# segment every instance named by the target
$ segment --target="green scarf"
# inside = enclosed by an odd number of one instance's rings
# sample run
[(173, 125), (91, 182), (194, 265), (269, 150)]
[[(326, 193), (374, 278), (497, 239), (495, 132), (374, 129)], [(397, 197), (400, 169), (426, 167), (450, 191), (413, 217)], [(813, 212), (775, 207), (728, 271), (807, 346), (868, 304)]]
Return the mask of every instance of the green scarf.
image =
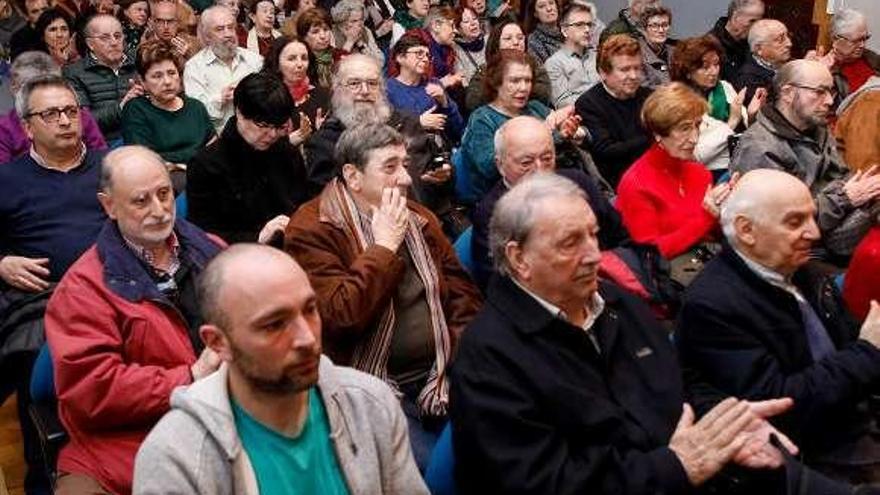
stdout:
[(403, 9), (400, 9), (395, 11), (393, 18), (399, 24), (406, 30), (417, 28), (421, 28), (423, 25), (423, 19), (418, 19), (411, 15), (408, 11)]
[(729, 119), (730, 106), (727, 101), (724, 89), (721, 83), (719, 82), (708, 95), (708, 100), (710, 107), (709, 115), (718, 120), (725, 122)]

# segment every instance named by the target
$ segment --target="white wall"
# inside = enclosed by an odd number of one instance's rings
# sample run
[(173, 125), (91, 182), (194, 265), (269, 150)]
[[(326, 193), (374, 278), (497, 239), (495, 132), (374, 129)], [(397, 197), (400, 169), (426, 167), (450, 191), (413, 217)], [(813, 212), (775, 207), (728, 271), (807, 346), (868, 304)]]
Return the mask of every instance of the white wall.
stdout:
[[(673, 14), (673, 26), (670, 35), (677, 38), (682, 38), (701, 35), (709, 31), (719, 17), (725, 15), (729, 0), (664, 0), (663, 4), (671, 9)], [(597, 6), (600, 18), (607, 23), (616, 18), (620, 10), (628, 5), (626, 0), (592, 0)], [(875, 2), (878, 0), (862, 0), (866, 2)]]
[(877, 15), (875, 11), (878, 5), (877, 0), (837, 0), (837, 4), (859, 10), (866, 15), (868, 21), (869, 31), (874, 35), (868, 44), (868, 48), (880, 52), (880, 15)]

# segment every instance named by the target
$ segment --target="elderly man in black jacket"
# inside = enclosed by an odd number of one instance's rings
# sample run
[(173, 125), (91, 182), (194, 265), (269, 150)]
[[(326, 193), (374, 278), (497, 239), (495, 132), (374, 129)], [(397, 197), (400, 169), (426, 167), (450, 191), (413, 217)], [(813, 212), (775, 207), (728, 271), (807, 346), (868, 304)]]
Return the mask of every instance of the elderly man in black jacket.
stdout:
[(876, 303), (861, 328), (847, 315), (829, 281), (818, 285), (811, 283), (804, 268), (812, 245), (820, 235), (814, 219), (816, 210), (808, 188), (796, 178), (783, 172), (763, 169), (744, 174), (721, 213), (721, 222), (728, 244), (717, 258), (711, 262), (689, 288), (681, 313), (678, 339), (684, 364), (721, 391), (752, 401), (782, 396), (793, 398), (794, 408), (773, 422), (801, 446), (804, 462), (829, 476), (854, 483), (880, 483), (880, 445), (877, 425), (868, 407), (868, 397), (880, 381), (880, 308)]
[[(767, 443), (773, 429), (763, 418), (783, 411), (792, 403), (786, 399), (756, 403), (705, 396), (693, 406), (700, 410), (711, 409), (695, 423), (692, 407), (684, 404), (682, 382), (674, 353), (665, 333), (643, 304), (612, 285), (597, 282), (599, 257), (596, 220), (579, 186), (555, 174), (535, 173), (515, 186), (498, 202), (490, 226), (491, 246), (501, 275), (491, 282), (486, 306), (463, 334), (451, 375), (451, 417), (457, 478), (464, 493), (570, 494), (581, 493), (634, 494), (689, 494), (694, 486), (722, 482), (716, 474), (725, 466), (733, 463), (753, 468), (779, 467), (782, 454)], [(762, 473), (763, 493), (784, 494), (782, 470), (751, 470), (748, 474)], [(817, 474), (811, 481), (821, 494), (844, 493)]]

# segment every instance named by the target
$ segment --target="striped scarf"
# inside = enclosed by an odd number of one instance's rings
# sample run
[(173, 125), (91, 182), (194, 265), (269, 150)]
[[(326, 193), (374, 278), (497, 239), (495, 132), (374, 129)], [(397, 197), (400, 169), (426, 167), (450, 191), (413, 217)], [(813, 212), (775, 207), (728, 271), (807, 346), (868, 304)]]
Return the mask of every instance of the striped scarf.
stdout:
[[(424, 286), (432, 324), (435, 348), (435, 361), (428, 375), (427, 383), (420, 393), (417, 400), (421, 417), (443, 417), (447, 413), (449, 388), (447, 374), (447, 365), (451, 350), (450, 336), (442, 306), (439, 283), (439, 274), (421, 229), (428, 223), (424, 218), (410, 210), (405, 241), (414, 266)], [(362, 253), (369, 246), (374, 244), (369, 218), (359, 210), (354, 200), (340, 179), (333, 179), (330, 186), (321, 197), (321, 216), (329, 219), (344, 230), (348, 238), (353, 242), (358, 253)], [(379, 321), (378, 328), (356, 346), (351, 365), (357, 369), (379, 377), (399, 393), (397, 386), (388, 375), (387, 368), (392, 338), (396, 320), (393, 301), (389, 301)]]

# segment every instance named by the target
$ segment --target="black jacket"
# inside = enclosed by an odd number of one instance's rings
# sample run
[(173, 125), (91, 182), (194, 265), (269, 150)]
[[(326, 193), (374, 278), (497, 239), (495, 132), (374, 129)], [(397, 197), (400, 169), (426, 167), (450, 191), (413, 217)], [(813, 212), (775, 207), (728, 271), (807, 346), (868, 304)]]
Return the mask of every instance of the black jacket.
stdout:
[(721, 45), (723, 50), (720, 76), (722, 80), (733, 82), (737, 76), (740, 69), (746, 61), (750, 53), (749, 46), (747, 40), (737, 40), (732, 37), (725, 27), (728, 21), (728, 17), (720, 17), (708, 34), (713, 36), (718, 40)]
[(133, 57), (126, 55), (119, 69), (115, 73), (110, 67), (100, 64), (93, 55), (87, 54), (78, 61), (63, 68), (64, 77), (69, 81), (77, 96), (78, 102), (81, 106), (88, 106), (108, 143), (121, 135), (121, 111), (119, 104), (124, 95), (128, 92), (131, 86), (131, 82), (137, 78)]
[(737, 92), (743, 88), (747, 88), (745, 100), (745, 105), (750, 102), (755, 92), (759, 88), (764, 88), (769, 92), (772, 86), (772, 82), (775, 75), (775, 71), (770, 70), (758, 64), (758, 63), (750, 53), (746, 59), (745, 63), (741, 66), (737, 75), (732, 81), (727, 81), (732, 83)]
[(808, 462), (812, 455), (826, 453), (865, 434), (873, 424), (865, 409), (869, 391), (880, 378), (880, 351), (866, 341), (858, 340), (858, 326), (843, 308), (830, 280), (817, 284), (805, 269), (795, 276), (794, 282), (813, 306), (838, 350), (818, 362), (813, 362), (796, 299), (789, 293), (768, 283), (751, 270), (730, 247), (725, 246), (720, 255), (710, 262), (687, 291), (680, 316), (678, 338), (683, 364), (686, 369), (696, 369), (714, 388), (745, 399), (758, 400), (791, 396), (795, 404), (791, 411), (778, 418), (776, 424), (799, 445)]
[(687, 493), (688, 478), (676, 456), (666, 447), (682, 410), (682, 384), (674, 353), (665, 333), (641, 303), (612, 285), (602, 284), (599, 290), (607, 305), (592, 327), (603, 351), (599, 356), (585, 332), (552, 315), (508, 278), (494, 278), (490, 285), (487, 302), (463, 334), (451, 375), (451, 416), (457, 480), (463, 493), (572, 494), (594, 493), (623, 494)]
[(201, 151), (187, 167), (188, 219), (206, 231), (216, 234), (229, 243), (244, 242), (256, 242), (259, 232), (267, 221), (278, 215), (291, 215), (298, 206), (317, 194), (319, 190), (308, 184), (302, 158), (298, 150), (292, 146), (286, 138), (281, 138), (266, 151), (257, 151), (246, 142), (237, 131), (235, 116), (227, 122), (219, 139)]

